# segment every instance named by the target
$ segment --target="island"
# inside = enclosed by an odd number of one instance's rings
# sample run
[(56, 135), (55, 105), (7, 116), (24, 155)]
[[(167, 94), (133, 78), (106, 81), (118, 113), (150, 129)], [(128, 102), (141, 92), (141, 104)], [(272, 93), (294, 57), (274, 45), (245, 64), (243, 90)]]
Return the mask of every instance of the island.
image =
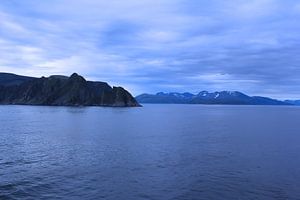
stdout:
[(27, 105), (37, 105), (60, 106), (99, 106), (122, 107), (138, 107), (140, 105), (128, 91), (121, 87), (112, 87), (105, 82), (93, 81), (88, 81), (76, 73), (73, 73), (70, 77), (58, 75), (54, 75), (49, 77), (43, 77), (39, 78), (23, 76), (9, 73), (0, 73), (0, 104)]

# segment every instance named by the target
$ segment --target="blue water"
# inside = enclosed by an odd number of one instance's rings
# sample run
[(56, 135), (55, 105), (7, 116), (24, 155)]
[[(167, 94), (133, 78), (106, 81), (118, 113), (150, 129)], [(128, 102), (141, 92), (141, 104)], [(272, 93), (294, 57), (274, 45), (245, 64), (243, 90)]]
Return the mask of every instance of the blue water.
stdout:
[(146, 105), (141, 108), (111, 108), (89, 107), (85, 108), (67, 107), (17, 106), (0, 106), (0, 199), (68, 199), (77, 200), (88, 199), (129, 200), (141, 199), (166, 200), (176, 199), (180, 200), (219, 199), (300, 199), (300, 107), (278, 106), (214, 106), (192, 105)]

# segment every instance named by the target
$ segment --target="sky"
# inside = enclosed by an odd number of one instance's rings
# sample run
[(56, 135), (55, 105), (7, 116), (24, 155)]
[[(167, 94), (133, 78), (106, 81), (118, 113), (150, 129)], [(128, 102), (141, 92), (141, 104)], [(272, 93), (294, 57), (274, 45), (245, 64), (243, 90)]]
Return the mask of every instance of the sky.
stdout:
[(213, 91), (231, 90), (244, 92), (250, 95), (259, 95), (282, 99), (300, 99), (300, 1), (295, 0), (186, 0), (32, 0), (0, 0), (0, 71), (38, 77), (56, 74), (69, 75), (75, 72), (90, 80), (106, 81), (110, 84), (123, 86), (133, 94), (164, 92), (188, 92), (197, 93), (202, 90)]

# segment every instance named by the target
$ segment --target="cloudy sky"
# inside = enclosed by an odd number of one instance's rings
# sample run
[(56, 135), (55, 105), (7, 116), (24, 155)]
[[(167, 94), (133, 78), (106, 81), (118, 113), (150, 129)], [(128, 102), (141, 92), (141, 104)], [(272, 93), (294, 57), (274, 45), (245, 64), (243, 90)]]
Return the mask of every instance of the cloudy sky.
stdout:
[(59, 74), (69, 75), (76, 72), (91, 80), (99, 80), (106, 81), (113, 85), (121, 85), (127, 88), (135, 95), (146, 92), (153, 93), (160, 91), (179, 92), (187, 91), (195, 93), (202, 90), (214, 91), (227, 90), (238, 90), (253, 95), (263, 95), (281, 99), (287, 98), (294, 99), (300, 99), (300, 1), (293, 0), (184, 0), (30, 0), (0, 0), (0, 71), (40, 77), (44, 75)]

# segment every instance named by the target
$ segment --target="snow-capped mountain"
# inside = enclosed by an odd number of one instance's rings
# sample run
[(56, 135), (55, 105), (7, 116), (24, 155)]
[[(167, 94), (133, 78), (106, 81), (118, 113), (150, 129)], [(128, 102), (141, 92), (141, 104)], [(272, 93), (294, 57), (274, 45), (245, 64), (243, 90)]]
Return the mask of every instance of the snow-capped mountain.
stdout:
[(237, 91), (229, 91), (213, 92), (211, 93), (207, 91), (202, 91), (197, 94), (187, 93), (175, 93), (177, 92), (168, 93), (160, 92), (156, 94), (142, 94), (136, 97), (137, 101), (140, 103), (162, 103), (185, 104), (221, 104), (242, 105), (290, 105), (290, 103), (277, 100), (265, 97), (256, 96), (252, 96), (252, 97)]

